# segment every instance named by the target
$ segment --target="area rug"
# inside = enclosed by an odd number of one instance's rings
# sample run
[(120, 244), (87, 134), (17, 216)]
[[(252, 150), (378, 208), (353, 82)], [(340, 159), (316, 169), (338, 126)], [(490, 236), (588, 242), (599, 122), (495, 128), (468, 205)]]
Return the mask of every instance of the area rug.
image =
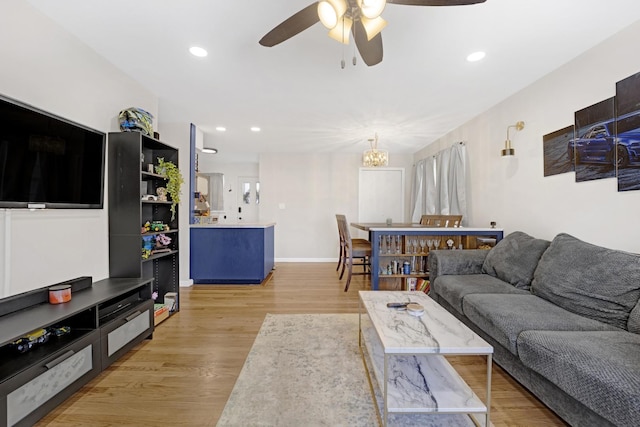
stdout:
[[(379, 424), (365, 369), (358, 345), (358, 314), (318, 314), (276, 315), (268, 314), (264, 321), (218, 422), (217, 426), (350, 426), (372, 427)], [(473, 422), (466, 415), (447, 415), (393, 414), (389, 418), (389, 426), (456, 427), (474, 426)]]

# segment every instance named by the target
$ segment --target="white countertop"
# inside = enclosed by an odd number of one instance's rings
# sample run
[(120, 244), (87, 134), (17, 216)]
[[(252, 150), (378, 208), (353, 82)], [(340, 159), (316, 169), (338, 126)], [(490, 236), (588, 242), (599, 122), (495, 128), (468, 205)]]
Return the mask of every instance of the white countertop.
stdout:
[(503, 232), (503, 228), (493, 228), (471, 227), (457, 227), (453, 228), (451, 227), (447, 228), (443, 227), (429, 227), (418, 225), (410, 227), (386, 227), (382, 226), (378, 227), (370, 227), (370, 231), (382, 231), (389, 232), (390, 234), (402, 232), (411, 232), (418, 231), (435, 232), (439, 234), (463, 234), (467, 232), (471, 233), (476, 232)]
[(191, 228), (267, 228), (275, 226), (275, 222), (271, 223), (226, 223), (204, 224), (190, 224)]

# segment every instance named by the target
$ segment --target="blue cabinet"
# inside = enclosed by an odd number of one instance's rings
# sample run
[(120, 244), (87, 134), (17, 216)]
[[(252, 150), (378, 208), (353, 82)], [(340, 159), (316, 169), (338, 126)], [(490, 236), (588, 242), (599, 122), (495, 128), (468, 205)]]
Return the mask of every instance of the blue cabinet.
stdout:
[(191, 277), (195, 284), (260, 284), (274, 267), (274, 225), (258, 226), (239, 225), (237, 226), (213, 225), (211, 226), (198, 226), (190, 228), (190, 267)]

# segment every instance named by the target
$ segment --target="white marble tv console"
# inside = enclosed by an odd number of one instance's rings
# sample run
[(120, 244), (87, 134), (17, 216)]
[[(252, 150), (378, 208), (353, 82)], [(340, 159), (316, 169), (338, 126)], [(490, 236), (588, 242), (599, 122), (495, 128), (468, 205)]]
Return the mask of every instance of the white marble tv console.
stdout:
[[(374, 387), (379, 387), (382, 402), (377, 401), (375, 390), (373, 394), (377, 407), (382, 407), (381, 422), (387, 427), (389, 414), (469, 414), (481, 425), (490, 426), (491, 370), (493, 347), (422, 292), (359, 291), (360, 346), (368, 373), (372, 371), (375, 375), (370, 379)], [(448, 362), (444, 355), (485, 355), (487, 360), (487, 386), (485, 403), (476, 395)], [(405, 310), (386, 307), (389, 302), (415, 302), (425, 307), (423, 316), (412, 316)]]

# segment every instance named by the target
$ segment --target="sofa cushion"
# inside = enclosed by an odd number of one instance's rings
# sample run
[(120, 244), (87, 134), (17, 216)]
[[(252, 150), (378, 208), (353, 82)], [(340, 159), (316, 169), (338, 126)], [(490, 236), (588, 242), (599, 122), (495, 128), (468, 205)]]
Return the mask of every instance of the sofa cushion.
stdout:
[(562, 390), (617, 426), (638, 426), (640, 419), (640, 336), (627, 332), (570, 332), (548, 331), (526, 331), (521, 333), (518, 339), (518, 349), (520, 358), (523, 363), (558, 386)]
[(609, 249), (584, 242), (572, 236), (563, 233), (556, 236), (541, 258), (534, 275), (532, 286), (533, 293), (575, 313), (626, 329), (629, 315), (640, 297), (640, 256), (620, 251)]
[(516, 356), (518, 355), (517, 338), (522, 331), (531, 330), (584, 331), (615, 330), (621, 331), (611, 325), (577, 315), (534, 295), (512, 294), (470, 294), (463, 299), (463, 313), (471, 321)]
[(524, 290), (518, 289), (503, 281), (487, 274), (473, 274), (471, 275), (451, 275), (439, 276), (431, 285), (432, 292), (436, 293), (445, 300), (461, 314), (463, 314), (463, 300), (465, 296), (470, 294), (487, 293), (495, 294), (512, 293), (529, 294), (529, 292)]
[(446, 275), (451, 274), (455, 275), (472, 274), (480, 274), (482, 271), (482, 265), (489, 251), (479, 249), (456, 251), (448, 250), (433, 250), (429, 252), (428, 260), (430, 277), (434, 280), (441, 275)]
[(489, 252), (484, 261), (482, 269), (483, 272), (503, 280), (518, 288), (528, 290), (530, 287), (534, 272), (541, 256), (549, 245), (550, 241), (534, 238), (523, 232), (517, 231), (508, 235), (498, 243)]
[(640, 334), (640, 300), (632, 310), (629, 316), (627, 324), (627, 329), (631, 332), (638, 334)]

